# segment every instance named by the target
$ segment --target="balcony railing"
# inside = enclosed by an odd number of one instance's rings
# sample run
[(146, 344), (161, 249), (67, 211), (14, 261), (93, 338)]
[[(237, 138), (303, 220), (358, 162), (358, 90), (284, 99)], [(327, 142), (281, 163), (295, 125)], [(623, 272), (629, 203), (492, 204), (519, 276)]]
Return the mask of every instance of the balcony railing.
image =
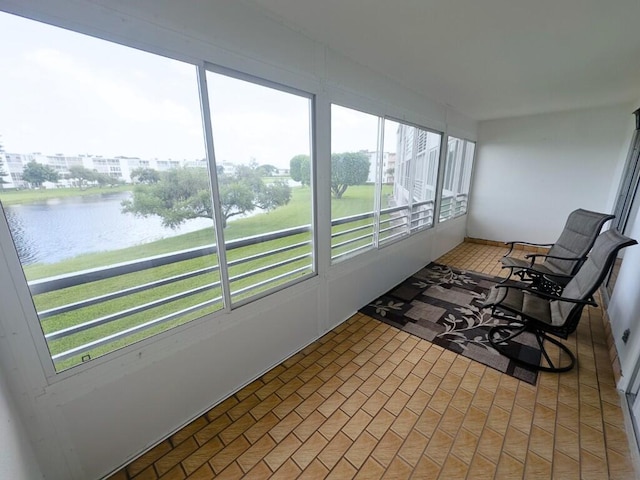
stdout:
[[(167, 329), (166, 323), (183, 323), (197, 316), (223, 308), (223, 301), (216, 245), (204, 246), (28, 282), (36, 306), (53, 302), (56, 296), (82, 297), (74, 301), (48, 308), (38, 308), (38, 314), (55, 364), (74, 358), (74, 364), (91, 359), (94, 355), (106, 353), (95, 350), (128, 339), (124, 345), (138, 341), (142, 332), (153, 330), (152, 334)], [(312, 272), (312, 256), (311, 229), (308, 225), (230, 241), (226, 245), (231, 296), (233, 302), (278, 286), (293, 278), (301, 277)], [(80, 309), (84, 309), (82, 317), (91, 319), (73, 323), (69, 320), (73, 314), (77, 320)], [(256, 253), (253, 247), (260, 245), (267, 249)], [(88, 291), (98, 291), (98, 295), (87, 297)], [(278, 241), (286, 238), (285, 245)], [(139, 281), (151, 277), (152, 281)]]
[(468, 196), (467, 194), (459, 194), (455, 195), (451, 195), (443, 196), (441, 200), (439, 219), (440, 222), (465, 214), (467, 210)]
[[(374, 211), (332, 220), (332, 260), (337, 261), (349, 257), (374, 246)], [(380, 219), (379, 238), (382, 243), (408, 235), (407, 225), (409, 224), (411, 233), (433, 226), (434, 203), (431, 199), (426, 201), (417, 202), (412, 205), (410, 216), (408, 205), (388, 208), (381, 210)]]
[(336, 261), (354, 255), (360, 252), (373, 247), (374, 243), (374, 212), (368, 212), (360, 214), (332, 220), (332, 232), (331, 236), (332, 242), (332, 260)]
[(427, 201), (417, 202), (412, 204), (411, 227), (411, 233), (415, 232), (425, 228), (429, 228), (433, 225), (434, 209), (434, 200), (425, 200)]
[[(217, 246), (213, 244), (36, 280), (28, 282), (54, 363), (60, 370), (91, 359), (224, 307)], [(230, 297), (233, 304), (254, 295), (280, 288), (291, 280), (302, 278), (313, 272), (311, 227), (307, 225), (226, 242)], [(374, 212), (368, 212), (332, 220), (332, 257), (334, 261), (374, 247)], [(407, 205), (381, 210), (378, 234), (381, 244), (433, 225), (433, 200), (412, 204), (411, 214)]]

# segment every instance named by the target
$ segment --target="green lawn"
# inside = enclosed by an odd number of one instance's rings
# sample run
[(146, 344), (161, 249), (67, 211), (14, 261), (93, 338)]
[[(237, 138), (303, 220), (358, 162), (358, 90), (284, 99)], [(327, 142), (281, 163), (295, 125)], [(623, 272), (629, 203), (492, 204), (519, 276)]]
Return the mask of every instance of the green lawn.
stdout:
[(41, 202), (56, 198), (64, 198), (81, 196), (94, 195), (105, 193), (113, 193), (125, 191), (131, 191), (132, 185), (122, 185), (114, 187), (93, 187), (85, 189), (73, 188), (45, 189), (11, 190), (0, 190), (0, 200), (5, 205), (10, 205)]
[[(213, 230), (206, 229), (130, 248), (82, 255), (56, 264), (36, 264), (24, 267), (27, 278), (31, 280), (103, 266), (215, 243)], [(91, 283), (35, 296), (34, 302), (39, 312), (56, 307), (218, 264), (217, 255), (203, 257)], [(219, 281), (219, 272), (215, 271), (100, 303), (43, 319), (41, 323), (45, 333), (49, 333), (184, 292), (192, 289), (214, 284)], [(309, 255), (289, 264), (242, 278), (231, 282), (232, 296), (237, 301), (312, 271), (312, 246), (308, 245), (229, 267), (230, 278), (301, 255)], [(182, 310), (222, 295), (219, 286), (212, 286), (205, 291), (88, 329), (67, 337), (49, 341), (51, 353), (56, 354)], [(311, 189), (307, 187), (292, 188), (292, 198), (289, 204), (273, 211), (230, 222), (224, 233), (227, 241), (311, 223)], [(221, 308), (223, 302), (217, 301), (148, 329), (93, 349), (89, 352), (91, 359)], [(337, 218), (372, 211), (374, 185), (364, 185), (349, 188), (342, 199), (332, 199), (332, 217)], [(229, 262), (311, 239), (311, 232), (227, 251)], [(233, 293), (298, 268), (304, 269), (292, 277), (286, 277), (276, 282), (253, 288), (240, 294)], [(82, 362), (82, 354), (56, 363), (56, 369), (62, 370)], [(350, 234), (340, 238), (340, 242), (354, 236)], [(353, 228), (354, 224), (335, 228)]]

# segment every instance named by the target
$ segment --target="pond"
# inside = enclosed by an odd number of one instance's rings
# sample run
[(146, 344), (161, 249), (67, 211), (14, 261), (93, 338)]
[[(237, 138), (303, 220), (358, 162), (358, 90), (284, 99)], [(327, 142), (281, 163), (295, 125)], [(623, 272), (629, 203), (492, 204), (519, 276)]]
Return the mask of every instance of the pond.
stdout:
[(38, 263), (53, 263), (87, 253), (125, 248), (150, 242), (213, 226), (212, 220), (206, 218), (189, 220), (177, 229), (163, 227), (160, 218), (155, 216), (143, 218), (121, 213), (121, 202), (131, 197), (131, 191), (93, 195), (52, 199), (39, 203), (5, 206), (4, 210), (18, 254), (23, 265)]

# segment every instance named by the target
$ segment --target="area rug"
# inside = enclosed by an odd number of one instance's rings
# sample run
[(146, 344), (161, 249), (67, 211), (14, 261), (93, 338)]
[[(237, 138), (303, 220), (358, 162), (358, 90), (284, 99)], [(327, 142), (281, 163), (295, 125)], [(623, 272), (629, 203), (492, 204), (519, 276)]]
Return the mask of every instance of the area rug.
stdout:
[[(494, 326), (505, 322), (491, 317), (490, 310), (481, 307), (490, 288), (502, 279), (475, 272), (455, 269), (445, 265), (431, 263), (390, 291), (364, 307), (360, 311), (365, 314), (414, 335), (531, 384), (536, 384), (537, 372), (519, 365), (496, 351), (490, 344), (487, 337), (489, 329)], [(536, 363), (540, 362), (540, 355), (535, 338), (531, 333), (518, 336), (519, 343), (514, 342), (512, 352), (522, 359)]]

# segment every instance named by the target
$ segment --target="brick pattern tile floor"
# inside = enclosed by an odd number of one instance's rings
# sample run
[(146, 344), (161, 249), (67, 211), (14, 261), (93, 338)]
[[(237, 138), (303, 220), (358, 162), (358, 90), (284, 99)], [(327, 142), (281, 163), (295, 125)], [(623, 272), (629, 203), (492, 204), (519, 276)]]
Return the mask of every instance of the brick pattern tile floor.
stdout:
[[(578, 330), (567, 342), (578, 357), (579, 367), (562, 375), (542, 373), (534, 387), (361, 314), (357, 314), (206, 413), (116, 473), (111, 479), (235, 479), (239, 478), (364, 479), (464, 479), (499, 478), (510, 479), (629, 479), (635, 476), (618, 395), (606, 345), (601, 308), (586, 308)], [(451, 266), (497, 275), (503, 274), (498, 264), (505, 248), (465, 242), (438, 260)]]

